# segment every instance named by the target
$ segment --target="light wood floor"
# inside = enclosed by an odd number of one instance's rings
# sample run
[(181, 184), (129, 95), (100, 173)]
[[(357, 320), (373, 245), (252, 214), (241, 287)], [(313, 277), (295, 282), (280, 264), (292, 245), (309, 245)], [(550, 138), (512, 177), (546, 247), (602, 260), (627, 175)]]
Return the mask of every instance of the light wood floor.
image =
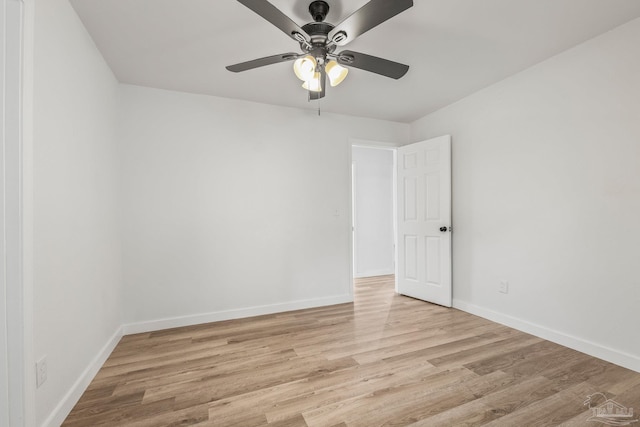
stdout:
[(517, 427), (555, 425), (596, 427), (603, 424), (586, 421), (591, 412), (583, 403), (591, 393), (602, 392), (619, 403), (640, 412), (640, 374), (454, 309), (448, 309), (394, 294), (392, 276), (357, 280), (355, 303), (127, 336), (123, 338), (64, 423), (68, 426), (124, 425), (129, 426), (361, 426), (445, 426), (476, 425)]

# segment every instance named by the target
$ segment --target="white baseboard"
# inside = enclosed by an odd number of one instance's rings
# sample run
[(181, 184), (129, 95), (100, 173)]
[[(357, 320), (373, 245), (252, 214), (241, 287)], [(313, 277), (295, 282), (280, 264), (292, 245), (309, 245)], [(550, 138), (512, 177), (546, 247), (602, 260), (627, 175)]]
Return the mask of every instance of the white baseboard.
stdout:
[(91, 382), (99, 370), (113, 351), (123, 335), (122, 327), (119, 327), (116, 331), (82, 373), (52, 412), (42, 424), (43, 427), (57, 427), (62, 424)]
[(359, 278), (374, 277), (379, 276), (390, 275), (395, 274), (395, 270), (393, 268), (391, 269), (373, 270), (362, 272), (358, 272), (354, 274), (354, 278)]
[(603, 346), (599, 344), (533, 323), (466, 302), (454, 299), (453, 303), (453, 307), (478, 316), (533, 335), (564, 346), (638, 372), (640, 372), (640, 357)]
[(339, 304), (353, 302), (353, 295), (344, 294), (337, 296), (305, 300), (294, 301), (286, 303), (259, 306), (215, 312), (175, 317), (141, 322), (131, 323), (123, 325), (123, 335), (149, 332), (172, 328), (195, 325), (200, 324), (270, 314), (317, 307)]

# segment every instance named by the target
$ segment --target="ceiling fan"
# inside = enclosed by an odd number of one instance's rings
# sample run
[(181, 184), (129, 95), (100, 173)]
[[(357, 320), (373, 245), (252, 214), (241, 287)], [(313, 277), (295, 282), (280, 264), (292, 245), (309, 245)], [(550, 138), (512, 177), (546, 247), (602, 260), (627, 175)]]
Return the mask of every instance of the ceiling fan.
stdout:
[(407, 9), (413, 6), (413, 0), (372, 0), (335, 26), (324, 21), (329, 11), (329, 4), (324, 1), (311, 1), (309, 11), (314, 21), (300, 27), (267, 0), (237, 0), (242, 4), (264, 18), (299, 43), (302, 53), (293, 52), (270, 56), (232, 65), (226, 67), (229, 71), (240, 72), (281, 62), (294, 61), (294, 73), (304, 82), (303, 88), (309, 91), (309, 99), (318, 99), (324, 97), (327, 77), (331, 86), (336, 86), (345, 79), (349, 66), (392, 78), (399, 79), (407, 73), (409, 66), (374, 56), (348, 50), (336, 52), (337, 48), (346, 45), (357, 37)]

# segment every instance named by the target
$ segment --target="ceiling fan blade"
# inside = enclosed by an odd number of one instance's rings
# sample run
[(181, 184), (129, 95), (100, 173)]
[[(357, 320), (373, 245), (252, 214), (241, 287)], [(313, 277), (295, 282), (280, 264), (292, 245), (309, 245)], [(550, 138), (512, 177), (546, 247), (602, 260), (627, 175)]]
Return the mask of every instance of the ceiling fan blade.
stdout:
[(295, 40), (301, 42), (302, 40), (295, 35), (300, 34), (305, 41), (310, 42), (311, 38), (304, 30), (278, 9), (266, 0), (237, 0), (241, 3), (277, 27), (282, 31)]
[(366, 4), (344, 20), (333, 29), (328, 35), (329, 40), (337, 45), (342, 46), (352, 41), (357, 37), (405, 10), (413, 6), (413, 0), (371, 0)]
[(286, 53), (257, 59), (228, 66), (227, 65), (226, 69), (233, 72), (241, 72), (260, 67), (282, 62), (289, 61), (297, 59), (301, 55), (297, 53)]
[(337, 61), (343, 65), (356, 68), (375, 73), (391, 78), (398, 79), (404, 76), (409, 69), (410, 66), (381, 58), (353, 51), (341, 51), (337, 56)]
[(319, 92), (309, 91), (309, 99), (312, 100), (317, 100), (324, 97), (325, 96), (326, 82), (326, 73), (323, 68), (321, 72), (321, 91)]

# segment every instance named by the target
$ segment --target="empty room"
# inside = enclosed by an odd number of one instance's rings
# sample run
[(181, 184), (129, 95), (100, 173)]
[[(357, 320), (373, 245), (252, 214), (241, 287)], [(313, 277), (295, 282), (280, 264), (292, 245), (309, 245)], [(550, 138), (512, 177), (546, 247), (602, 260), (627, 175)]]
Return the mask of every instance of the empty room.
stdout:
[(157, 426), (510, 426), (640, 426), (640, 0), (3, 0), (2, 285), (0, 291), (0, 427)]

